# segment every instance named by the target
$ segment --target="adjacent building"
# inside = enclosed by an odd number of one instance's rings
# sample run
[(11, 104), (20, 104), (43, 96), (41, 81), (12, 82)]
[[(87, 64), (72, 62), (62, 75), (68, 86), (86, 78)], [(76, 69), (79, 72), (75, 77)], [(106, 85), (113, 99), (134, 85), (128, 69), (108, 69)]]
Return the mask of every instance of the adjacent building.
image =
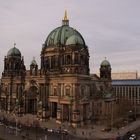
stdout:
[(128, 103), (127, 108), (129, 104), (132, 107), (128, 109), (132, 109), (127, 111), (133, 111), (136, 116), (136, 114), (139, 115), (140, 113), (140, 79), (124, 79), (122, 80), (113, 80), (112, 82), (112, 86), (116, 97), (120, 100), (124, 102), (127, 102)]

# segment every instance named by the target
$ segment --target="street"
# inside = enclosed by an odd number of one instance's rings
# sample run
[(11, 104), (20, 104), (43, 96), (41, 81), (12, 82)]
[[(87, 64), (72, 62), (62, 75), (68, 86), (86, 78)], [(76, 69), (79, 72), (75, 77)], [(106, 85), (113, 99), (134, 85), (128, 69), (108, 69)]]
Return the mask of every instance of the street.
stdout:
[(137, 135), (136, 136), (136, 139), (139, 140), (140, 140), (140, 127), (132, 131), (128, 131), (122, 138), (121, 137), (117, 139), (119, 140), (122, 139), (123, 140), (129, 140), (129, 137), (133, 134)]
[(5, 140), (11, 140), (9, 139), (14, 140), (85, 140), (85, 138), (79, 138), (64, 134), (58, 134), (57, 132), (53, 133), (55, 132), (50, 133), (52, 132), (44, 132), (37, 130), (38, 131), (34, 130), (25, 129), (20, 132), (19, 133), (18, 131), (16, 135), (16, 131), (5, 127), (6, 126), (0, 126), (0, 138), (3, 138)]
[[(21, 129), (13, 126), (11, 125), (3, 125), (1, 122), (0, 127), (0, 138), (3, 138), (5, 140), (11, 140), (9, 139), (14, 140), (93, 140), (93, 138), (88, 139), (84, 138), (75, 137), (70, 135), (69, 133), (65, 133), (61, 130), (57, 131), (53, 129), (53, 131), (49, 131), (52, 129), (47, 130), (46, 128), (46, 130), (42, 129), (39, 127), (34, 127), (22, 126)], [(137, 140), (140, 140), (140, 127), (136, 129), (130, 132), (126, 136), (126, 133), (121, 140), (129, 140), (129, 138), (132, 133), (137, 135)], [(102, 140), (104, 139), (105, 140), (105, 138), (102, 138)]]

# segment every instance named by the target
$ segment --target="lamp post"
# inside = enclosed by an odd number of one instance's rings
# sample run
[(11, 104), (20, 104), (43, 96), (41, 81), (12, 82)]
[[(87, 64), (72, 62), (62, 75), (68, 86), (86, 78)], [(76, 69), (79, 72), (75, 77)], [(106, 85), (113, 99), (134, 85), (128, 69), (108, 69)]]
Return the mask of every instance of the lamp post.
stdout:
[(20, 100), (16, 99), (16, 103), (15, 108), (16, 106), (15, 111), (16, 111), (15, 114), (16, 114), (15, 117), (16, 129), (16, 137), (17, 135), (17, 131), (18, 127), (17, 129), (18, 121), (17, 117), (19, 112), (18, 113), (19, 107), (19, 101)]
[(15, 118), (16, 122), (16, 137), (17, 135), (17, 118)]
[(135, 118), (134, 118), (136, 121), (136, 113), (137, 109), (136, 111), (137, 107), (136, 109), (137, 103), (136, 96), (134, 96), (134, 112)]
[(18, 113), (19, 109), (19, 101), (20, 100), (16, 99), (16, 116), (18, 116), (18, 115), (19, 111)]
[(36, 139), (35, 140), (39, 139), (38, 138), (38, 127), (39, 123), (37, 118), (35, 121), (35, 125), (36, 135)]
[(14, 123), (15, 127), (15, 134), (17, 137), (17, 131), (18, 127), (17, 129), (18, 125), (18, 119), (15, 117), (17, 117), (16, 114), (13, 114), (13, 118), (15, 121), (15, 125)]

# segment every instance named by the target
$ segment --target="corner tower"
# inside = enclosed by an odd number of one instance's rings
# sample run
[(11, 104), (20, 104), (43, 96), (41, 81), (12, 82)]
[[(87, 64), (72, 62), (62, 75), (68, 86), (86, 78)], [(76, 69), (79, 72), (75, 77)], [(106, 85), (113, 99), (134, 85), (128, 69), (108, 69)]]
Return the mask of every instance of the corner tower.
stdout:
[(100, 78), (103, 80), (111, 80), (111, 66), (109, 62), (109, 61), (106, 60), (106, 57), (105, 60), (102, 61), (100, 67)]
[(4, 61), (4, 67), (3, 76), (12, 76), (10, 75), (17, 76), (21, 76), (25, 74), (25, 69), (23, 57), (21, 57), (21, 52), (15, 47), (16, 45), (14, 42), (14, 47), (9, 50), (7, 54), (7, 56), (5, 56)]
[(38, 68), (37, 62), (36, 61), (34, 56), (32, 62), (31, 60), (30, 69), (30, 75), (35, 76), (37, 76)]

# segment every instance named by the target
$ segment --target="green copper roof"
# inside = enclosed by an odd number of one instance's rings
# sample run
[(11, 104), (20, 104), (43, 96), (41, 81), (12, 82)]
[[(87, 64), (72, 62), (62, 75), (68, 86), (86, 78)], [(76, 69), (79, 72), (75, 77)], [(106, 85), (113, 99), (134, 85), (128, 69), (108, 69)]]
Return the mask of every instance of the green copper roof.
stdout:
[(84, 42), (82, 38), (75, 34), (71, 36), (67, 39), (66, 44), (67, 45), (72, 45), (79, 44), (84, 45)]
[(107, 61), (106, 59), (102, 61), (101, 65), (102, 67), (111, 66), (109, 62), (110, 61)]
[(20, 50), (15, 47), (14, 47), (10, 49), (7, 54), (7, 57), (21, 57), (21, 52), (19, 51)]
[(67, 45), (79, 43), (80, 44), (85, 45), (85, 42), (82, 36), (78, 31), (73, 28), (69, 26), (69, 20), (62, 20), (62, 26), (58, 27), (51, 32), (48, 36), (45, 42), (44, 47), (55, 46), (63, 45)]
[(31, 65), (37, 65), (37, 63), (35, 59), (34, 58), (31, 62)]

